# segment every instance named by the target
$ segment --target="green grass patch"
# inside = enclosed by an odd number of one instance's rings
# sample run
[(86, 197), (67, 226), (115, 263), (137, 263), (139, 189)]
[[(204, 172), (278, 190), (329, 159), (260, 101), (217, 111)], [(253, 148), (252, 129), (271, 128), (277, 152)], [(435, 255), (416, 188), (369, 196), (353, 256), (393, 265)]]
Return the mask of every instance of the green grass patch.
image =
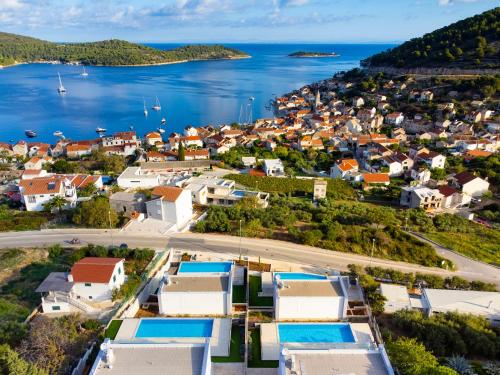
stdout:
[(244, 362), (243, 353), (243, 347), (244, 327), (237, 326), (233, 326), (232, 329), (231, 334), (230, 353), (228, 357), (216, 357), (212, 356), (212, 362), (222, 363), (239, 362)]
[(249, 358), (248, 365), (249, 368), (277, 368), (279, 365), (279, 361), (262, 360), (261, 357), (260, 329), (258, 328), (250, 332), (250, 354), (251, 358)]
[(105, 332), (105, 337), (110, 339), (113, 340), (114, 340), (122, 324), (122, 320), (112, 320)]
[(235, 303), (245, 303), (246, 301), (246, 290), (244, 285), (234, 285), (233, 287), (233, 291), (232, 302)]
[(261, 290), (261, 277), (257, 276), (250, 276), (249, 280), (250, 286), (250, 297), (249, 295), (250, 300), (249, 302), (250, 306), (269, 307), (273, 307), (273, 297), (259, 297), (258, 294)]

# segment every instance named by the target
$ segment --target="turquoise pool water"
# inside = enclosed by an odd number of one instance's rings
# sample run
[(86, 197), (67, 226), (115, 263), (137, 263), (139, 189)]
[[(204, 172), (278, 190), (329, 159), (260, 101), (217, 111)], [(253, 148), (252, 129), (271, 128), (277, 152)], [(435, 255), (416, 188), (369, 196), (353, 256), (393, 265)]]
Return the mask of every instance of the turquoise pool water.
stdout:
[(160, 319), (142, 319), (136, 332), (135, 337), (138, 338), (172, 338), (211, 337), (212, 333), (213, 319)]
[(322, 275), (312, 274), (307, 273), (289, 272), (279, 272), (274, 274), (276, 275), (274, 276), (279, 275), (282, 280), (325, 280), (326, 276)]
[(179, 268), (178, 273), (218, 273), (229, 272), (231, 268), (232, 264), (231, 262), (182, 262)]
[(321, 324), (316, 323), (312, 324), (287, 324), (283, 323), (278, 325), (278, 327), (280, 342), (301, 343), (306, 343), (310, 342), (317, 343), (354, 343), (355, 339), (351, 328), (349, 324), (339, 323), (341, 324), (333, 324), (329, 323)]

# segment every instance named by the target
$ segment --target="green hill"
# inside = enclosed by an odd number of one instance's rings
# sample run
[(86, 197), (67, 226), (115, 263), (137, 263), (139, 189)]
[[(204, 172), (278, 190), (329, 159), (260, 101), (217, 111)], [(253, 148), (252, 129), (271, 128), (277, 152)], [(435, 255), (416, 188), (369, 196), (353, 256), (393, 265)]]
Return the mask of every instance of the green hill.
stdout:
[(397, 47), (372, 56), (362, 62), (362, 67), (392, 67), (401, 68), (434, 67), (471, 69), (484, 68), (496, 69), (500, 67), (500, 60), (499, 56), (500, 50), (500, 6), (481, 14), (462, 20), (427, 34), (422, 37), (410, 40)]
[(8, 33), (0, 33), (0, 65), (8, 65), (16, 63), (27, 62), (59, 61), (64, 63), (71, 62), (78, 62), (89, 65), (121, 66), (130, 65), (144, 65), (170, 63), (182, 61), (187, 61), (211, 59), (225, 59), (247, 57), (244, 52), (219, 45), (189, 45), (170, 50), (164, 51), (142, 45), (119, 40), (110, 40), (88, 43), (78, 43), (60, 44)]

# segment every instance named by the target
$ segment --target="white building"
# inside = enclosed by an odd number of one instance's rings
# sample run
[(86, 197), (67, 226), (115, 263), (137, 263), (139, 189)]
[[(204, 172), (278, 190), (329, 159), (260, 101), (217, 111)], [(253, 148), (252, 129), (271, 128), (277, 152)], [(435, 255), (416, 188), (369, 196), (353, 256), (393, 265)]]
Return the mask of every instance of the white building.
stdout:
[(392, 313), (399, 310), (408, 309), (412, 308), (409, 294), (406, 286), (393, 284), (380, 283), (380, 293), (384, 296), (386, 300), (384, 303), (384, 313)]
[(430, 152), (425, 152), (421, 153), (416, 156), (416, 162), (421, 161), (425, 163), (431, 169), (439, 168), (442, 169), (445, 167), (446, 158), (445, 156), (433, 151), (428, 151)]
[(350, 176), (359, 172), (359, 166), (358, 162), (354, 159), (341, 159), (331, 167), (330, 172), (330, 177), (333, 178), (350, 179)]
[(232, 314), (232, 301), (233, 279), (234, 266), (232, 262), (181, 262), (179, 269), (176, 275), (166, 275), (160, 284), (158, 295), (159, 310), (160, 314), (171, 315), (192, 315), (197, 316), (222, 315), (226, 316)]
[(465, 171), (455, 175), (452, 180), (455, 186), (461, 189), (462, 193), (466, 194), (472, 197), (480, 197), (486, 193), (489, 189), (489, 182), (479, 177), (478, 177), (467, 171)]
[(127, 189), (128, 188), (137, 188), (146, 189), (153, 188), (160, 185), (160, 175), (143, 171), (141, 167), (127, 167), (117, 179), (117, 183), (119, 187)]
[(67, 206), (72, 207), (76, 204), (77, 198), (77, 194), (75, 186), (69, 179), (58, 176), (53, 176), (49, 177), (45, 177), (21, 180), (19, 183), (19, 189), (27, 211), (42, 211), (46, 208), (44, 205), (57, 196), (64, 198), (68, 202)]
[(411, 208), (421, 208), (425, 210), (429, 210), (438, 209), (442, 207), (443, 195), (436, 189), (431, 189), (427, 187), (423, 186), (411, 186), (401, 188), (400, 205), (405, 206)]
[(386, 114), (385, 121), (388, 125), (389, 124), (397, 126), (401, 124), (404, 120), (404, 116), (403, 113), (399, 112), (395, 112), (387, 115)]
[(279, 159), (265, 159), (264, 162), (264, 170), (267, 176), (283, 176), (284, 174), (284, 166), (281, 160)]
[(348, 301), (347, 294), (347, 278), (338, 276), (327, 276), (307, 274), (285, 273), (275, 273), (273, 276), (274, 290), (273, 297), (275, 309), (275, 318), (277, 321), (292, 320), (339, 320), (345, 318), (347, 314)]
[(48, 275), (46, 279), (40, 284), (36, 291), (42, 294), (42, 309), (43, 313), (61, 313), (82, 312), (91, 314), (100, 311), (94, 303), (108, 302), (112, 301), (112, 290), (119, 289), (125, 281), (124, 259), (118, 258), (110, 258), (86, 257), (76, 262), (71, 269), (70, 273), (60, 272), (54, 272)]
[(178, 229), (185, 227), (192, 218), (193, 215), (192, 200), (190, 191), (177, 187), (165, 186), (159, 186), (152, 190), (152, 195), (156, 197), (156, 198), (150, 201), (146, 202), (146, 209), (148, 217), (158, 220), (164, 221), (175, 224)]

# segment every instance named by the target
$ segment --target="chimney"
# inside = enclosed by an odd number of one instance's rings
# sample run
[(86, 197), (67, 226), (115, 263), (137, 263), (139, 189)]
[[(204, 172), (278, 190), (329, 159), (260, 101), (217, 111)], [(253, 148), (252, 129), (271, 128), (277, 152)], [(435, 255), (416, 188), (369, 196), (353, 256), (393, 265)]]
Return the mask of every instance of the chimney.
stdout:
[(67, 281), (69, 282), (73, 282), (74, 281), (73, 277), (71, 273), (68, 273), (67, 277)]
[(276, 277), (275, 277), (277, 285), (279, 289), (283, 289), (284, 285), (281, 279), (280, 275), (276, 275)]

